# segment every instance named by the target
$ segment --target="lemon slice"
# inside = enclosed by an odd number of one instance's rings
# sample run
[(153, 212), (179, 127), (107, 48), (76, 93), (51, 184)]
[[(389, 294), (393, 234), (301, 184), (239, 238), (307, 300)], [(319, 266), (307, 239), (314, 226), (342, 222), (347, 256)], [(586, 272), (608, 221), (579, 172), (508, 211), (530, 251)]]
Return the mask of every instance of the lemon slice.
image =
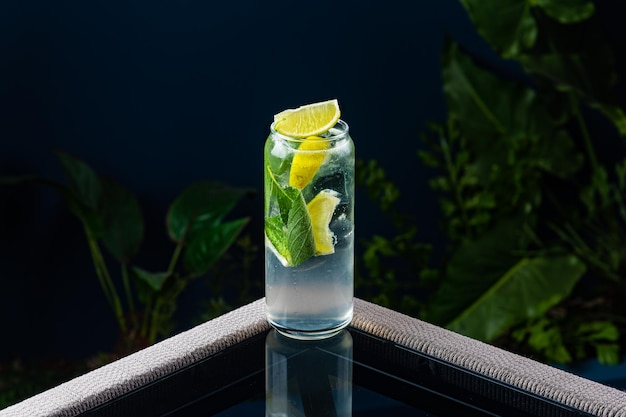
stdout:
[(330, 229), (329, 225), (336, 207), (340, 200), (337, 196), (336, 192), (332, 190), (322, 190), (307, 204), (307, 208), (311, 221), (313, 231), (313, 235), (316, 248), (316, 255), (326, 255), (334, 253), (334, 235)]
[(311, 136), (318, 136), (330, 130), (338, 121), (340, 117), (340, 111), (337, 99), (302, 106), (296, 109), (289, 109), (279, 113), (274, 116), (274, 129), (284, 135), (295, 138), (305, 138)]
[(319, 137), (312, 136), (305, 139), (300, 145), (292, 161), (289, 179), (289, 185), (301, 190), (308, 185), (315, 175), (324, 161), (327, 155), (326, 151), (330, 145), (329, 141)]

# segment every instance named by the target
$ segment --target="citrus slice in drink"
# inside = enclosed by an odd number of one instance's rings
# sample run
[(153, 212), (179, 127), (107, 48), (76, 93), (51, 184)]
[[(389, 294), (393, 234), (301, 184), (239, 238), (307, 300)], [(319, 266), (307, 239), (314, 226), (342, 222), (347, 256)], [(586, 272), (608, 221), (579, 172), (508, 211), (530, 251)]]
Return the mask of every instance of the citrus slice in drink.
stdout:
[(331, 220), (336, 207), (340, 200), (337, 196), (336, 192), (332, 190), (322, 190), (307, 204), (307, 208), (311, 221), (314, 240), (316, 248), (316, 255), (326, 255), (334, 253), (334, 235), (329, 226)]
[(274, 129), (283, 135), (295, 138), (306, 138), (310, 136), (318, 136), (330, 130), (338, 121), (340, 117), (340, 111), (337, 99), (305, 105), (295, 109), (288, 109), (274, 116)]
[(324, 161), (327, 155), (326, 150), (330, 147), (330, 142), (323, 138), (315, 136), (310, 136), (302, 141), (292, 161), (289, 178), (289, 185), (301, 190), (308, 185), (315, 175)]

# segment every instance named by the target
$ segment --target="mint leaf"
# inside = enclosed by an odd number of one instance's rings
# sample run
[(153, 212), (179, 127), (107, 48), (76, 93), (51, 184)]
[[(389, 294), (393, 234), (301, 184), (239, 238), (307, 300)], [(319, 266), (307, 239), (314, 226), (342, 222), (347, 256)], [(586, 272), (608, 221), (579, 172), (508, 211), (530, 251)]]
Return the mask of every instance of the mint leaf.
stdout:
[(294, 267), (303, 262), (311, 257), (315, 254), (315, 245), (312, 228), (311, 220), (303, 197), (300, 191), (294, 188), (289, 187), (290, 190), (297, 190), (298, 198), (293, 199), (290, 207), (287, 225), (287, 244), (291, 257), (291, 263)]
[(270, 208), (270, 202), (273, 197), (274, 188), (275, 186), (272, 175), (271, 170), (269, 165), (266, 165), (266, 169), (264, 175), (264, 213), (266, 217), (269, 216)]
[[(275, 199), (280, 215), (265, 218), (265, 233), (278, 252), (285, 257), (289, 265), (296, 266), (313, 256), (315, 252), (315, 246), (311, 221), (302, 192), (294, 187), (281, 187), (276, 180), (269, 165), (266, 165), (267, 172), (265, 182), (265, 199)], [(269, 211), (269, 204), (266, 200), (266, 216)]]
[(288, 249), (287, 242), (286, 234), (284, 229), (284, 225), (279, 215), (274, 217), (268, 218), (265, 219), (265, 234), (279, 254), (283, 256), (290, 265), (291, 263), (291, 256)]
[(281, 218), (284, 224), (287, 224), (289, 216), (289, 212), (292, 206), (293, 201), (301, 197), (301, 193), (298, 189), (291, 187), (282, 188), (277, 181), (269, 165), (267, 165), (267, 172), (265, 184), (266, 214), (269, 213), (270, 200), (276, 200), (279, 210)]

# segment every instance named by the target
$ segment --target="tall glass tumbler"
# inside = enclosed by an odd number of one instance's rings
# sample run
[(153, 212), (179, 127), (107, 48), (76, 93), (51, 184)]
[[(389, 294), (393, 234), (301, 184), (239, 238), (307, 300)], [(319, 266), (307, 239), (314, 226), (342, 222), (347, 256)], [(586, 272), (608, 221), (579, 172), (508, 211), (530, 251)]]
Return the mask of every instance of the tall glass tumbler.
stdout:
[(349, 134), (349, 125), (340, 119), (335, 126), (323, 135), (299, 139), (285, 136), (276, 131), (273, 123), (264, 150), (265, 283), (266, 310), (268, 320), (272, 326), (285, 335), (302, 339), (316, 339), (329, 337), (350, 323), (353, 313), (354, 266), (354, 178), (355, 155), (354, 144)]

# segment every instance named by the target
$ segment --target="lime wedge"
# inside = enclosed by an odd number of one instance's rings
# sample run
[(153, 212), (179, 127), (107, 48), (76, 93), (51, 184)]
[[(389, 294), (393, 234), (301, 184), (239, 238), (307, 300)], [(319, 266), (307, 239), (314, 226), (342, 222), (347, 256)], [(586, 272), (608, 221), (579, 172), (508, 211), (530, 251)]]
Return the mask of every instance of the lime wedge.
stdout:
[(329, 225), (336, 207), (340, 200), (337, 196), (336, 192), (332, 190), (322, 190), (307, 204), (307, 208), (311, 221), (316, 250), (316, 255), (326, 255), (334, 253), (334, 235), (330, 229)]
[(289, 109), (279, 113), (274, 116), (274, 129), (284, 135), (295, 138), (305, 138), (311, 136), (318, 136), (330, 130), (338, 121), (340, 117), (340, 111), (337, 99), (302, 106), (296, 109)]

